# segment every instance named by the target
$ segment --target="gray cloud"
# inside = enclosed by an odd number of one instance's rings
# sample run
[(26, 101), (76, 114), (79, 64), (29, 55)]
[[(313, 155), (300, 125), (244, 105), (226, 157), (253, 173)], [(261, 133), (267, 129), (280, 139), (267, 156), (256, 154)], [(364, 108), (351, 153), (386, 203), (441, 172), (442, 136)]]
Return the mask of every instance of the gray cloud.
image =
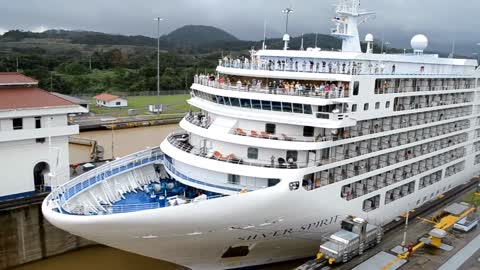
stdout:
[[(138, 34), (152, 36), (157, 32), (153, 17), (162, 16), (166, 19), (162, 24), (162, 33), (167, 33), (185, 24), (202, 24), (220, 27), (243, 39), (261, 39), (263, 35), (263, 21), (268, 20), (268, 36), (277, 36), (284, 31), (284, 18), (281, 10), (290, 5), (296, 10), (291, 18), (291, 33), (297, 35), (311, 32), (328, 33), (332, 27), (331, 20), (334, 14), (333, 6), (337, 0), (167, 0), (86, 0), (78, 1), (56, 0), (18, 0), (5, 3), (0, 10), (0, 32), (9, 29), (20, 29), (37, 30), (47, 28), (56, 28), (90, 30), (134, 35)], [(376, 19), (361, 26), (361, 34), (371, 32), (380, 40), (383, 36), (396, 47), (408, 49), (410, 37), (417, 33), (425, 33), (430, 39), (433, 48), (447, 50), (453, 40), (457, 40), (458, 46), (466, 52), (473, 52), (480, 39), (477, 29), (480, 29), (480, 20), (476, 20), (480, 4), (479, 0), (461, 0), (457, 2), (449, 0), (362, 0), (362, 7), (377, 12)]]

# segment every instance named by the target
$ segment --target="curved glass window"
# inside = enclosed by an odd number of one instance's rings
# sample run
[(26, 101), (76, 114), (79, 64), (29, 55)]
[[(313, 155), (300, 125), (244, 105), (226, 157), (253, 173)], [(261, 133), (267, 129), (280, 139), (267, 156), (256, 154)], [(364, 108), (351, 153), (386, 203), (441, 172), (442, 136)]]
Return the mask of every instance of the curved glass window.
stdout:
[(261, 104), (260, 100), (252, 100), (252, 108), (255, 109), (261, 109)]
[(269, 101), (262, 101), (262, 109), (265, 110), (269, 110), (269, 112), (272, 108), (271, 107), (271, 102)]
[(241, 107), (244, 108), (251, 108), (251, 104), (250, 99), (241, 99)]
[(293, 112), (296, 113), (303, 113), (303, 105), (301, 104), (293, 104)]
[(236, 107), (240, 107), (240, 102), (238, 98), (230, 98), (231, 104), (231, 105)]
[(292, 111), (292, 104), (290, 103), (282, 103), (282, 108), (283, 112), (287, 112), (291, 113)]
[(282, 109), (281, 102), (272, 102), (272, 107), (273, 111), (282, 111)]

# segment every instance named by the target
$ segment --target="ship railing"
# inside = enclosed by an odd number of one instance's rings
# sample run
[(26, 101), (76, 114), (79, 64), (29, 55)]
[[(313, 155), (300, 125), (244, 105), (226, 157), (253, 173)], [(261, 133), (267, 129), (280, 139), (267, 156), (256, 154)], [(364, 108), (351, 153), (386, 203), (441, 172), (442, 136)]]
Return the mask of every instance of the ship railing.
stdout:
[(261, 139), (265, 139), (278, 141), (282, 141), (305, 142), (315, 142), (315, 138), (312, 136), (313, 137), (308, 137), (297, 135), (291, 135), (282, 133), (280, 134), (268, 134), (265, 132), (258, 132), (255, 130), (251, 130), (239, 128), (232, 128), (229, 133), (232, 134), (239, 136), (257, 138)]
[[(217, 196), (211, 196), (206, 198), (202, 200), (196, 199), (190, 199), (184, 198), (180, 196), (175, 196), (163, 199), (162, 203), (159, 201), (155, 202), (132, 204), (103, 205), (84, 204), (77, 204), (67, 203), (63, 205), (62, 210), (67, 213), (73, 215), (108, 215), (115, 214), (136, 212), (155, 209), (178, 206), (180, 205), (198, 203), (202, 201), (210, 200), (224, 197), (222, 194)], [(175, 203), (176, 199), (181, 199), (182, 203), (177, 204)]]
[[(402, 72), (390, 70), (384, 67), (378, 66), (369, 66), (369, 62), (353, 61), (345, 61), (346, 65), (344, 67), (342, 60), (336, 60), (320, 59), (314, 62), (313, 67), (310, 63), (310, 59), (303, 60), (304, 62), (300, 62), (296, 65), (292, 62), (285, 62), (284, 60), (282, 64), (278, 64), (278, 58), (273, 59), (260, 59), (258, 63), (249, 61), (242, 61), (238, 59), (223, 60), (219, 59), (219, 67), (248, 70), (273, 71), (289, 72), (308, 73), (327, 74), (350, 75), (374, 75), (397, 76), (436, 76), (441, 75), (448, 76), (465, 76), (465, 74), (459, 73), (433, 73), (422, 70), (419, 65), (418, 72)], [(308, 64), (304, 64), (305, 60)], [(268, 62), (272, 60), (274, 62)]]
[(193, 146), (188, 142), (182, 140), (184, 139), (179, 140), (176, 138), (181, 138), (182, 135), (188, 135), (184, 132), (180, 132), (178, 133), (173, 133), (168, 136), (167, 140), (171, 145), (180, 150), (197, 156), (205, 158), (228, 163), (233, 164), (251, 166), (268, 168), (285, 169), (299, 169), (316, 166), (316, 163), (314, 161), (308, 162), (302, 162), (287, 160), (283, 157), (276, 157), (272, 156), (272, 159), (268, 160), (260, 160), (258, 159), (254, 160), (242, 157), (239, 157), (234, 154), (230, 154), (226, 156), (223, 155), (213, 149), (202, 148), (198, 148)]
[(466, 90), (475, 88), (475, 86), (473, 85), (467, 85), (465, 86), (419, 86), (415, 87), (411, 86), (399, 87), (383, 87), (375, 89), (375, 94), (386, 94), (407, 93), (415, 92), (436, 91), (460, 90)]
[(214, 120), (209, 116), (201, 113), (190, 113), (186, 115), (185, 120), (192, 124), (202, 128), (207, 129), (211, 126)]
[(235, 84), (235, 85), (224, 82), (220, 82), (219, 80), (211, 80), (207, 78), (203, 79), (199, 78), (194, 80), (194, 83), (205, 86), (218, 89), (235, 91), (240, 92), (267, 94), (287, 96), (293, 96), (308, 97), (326, 99), (333, 99), (348, 98), (350, 94), (349, 90), (342, 90), (339, 88), (327, 91), (325, 88), (310, 89), (306, 88), (296, 89), (287, 89), (278, 87), (260, 86), (262, 85), (247, 86), (240, 84)]
[(135, 153), (105, 164), (97, 168), (83, 174), (62, 185), (53, 191), (51, 193), (48, 197), (47, 202), (56, 202), (56, 204), (51, 207), (56, 207), (64, 205), (71, 199), (83, 191), (93, 186), (125, 172), (151, 164), (163, 159), (163, 154), (160, 149), (160, 147), (154, 147), (156, 148), (151, 148)]

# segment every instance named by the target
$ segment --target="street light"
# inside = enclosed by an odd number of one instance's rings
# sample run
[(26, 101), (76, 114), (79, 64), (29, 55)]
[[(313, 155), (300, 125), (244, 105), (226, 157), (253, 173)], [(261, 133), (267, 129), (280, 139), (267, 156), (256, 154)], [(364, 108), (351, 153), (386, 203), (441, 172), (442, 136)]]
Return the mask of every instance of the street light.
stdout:
[(161, 105), (160, 100), (160, 22), (164, 20), (162, 19), (164, 18), (158, 17), (153, 20), (157, 21), (157, 97), (158, 105), (154, 107), (156, 108), (157, 114), (160, 114), (160, 109)]
[(289, 18), (289, 14), (293, 12), (293, 9), (289, 8), (285, 8), (287, 9), (282, 10), (282, 13), (286, 14), (286, 29), (285, 33), (288, 34), (288, 30)]

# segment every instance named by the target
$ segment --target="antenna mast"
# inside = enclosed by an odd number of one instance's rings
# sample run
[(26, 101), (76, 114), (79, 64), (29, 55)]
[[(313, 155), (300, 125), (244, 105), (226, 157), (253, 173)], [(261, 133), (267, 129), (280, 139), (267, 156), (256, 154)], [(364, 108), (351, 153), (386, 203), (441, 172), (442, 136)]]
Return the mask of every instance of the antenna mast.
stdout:
[(360, 40), (359, 36), (358, 25), (364, 23), (375, 16), (375, 12), (368, 12), (364, 10), (360, 9), (360, 0), (339, 0), (336, 10), (337, 15), (334, 17), (333, 21), (336, 25), (336, 28), (332, 29), (332, 35), (339, 38), (343, 40), (342, 47), (342, 52), (356, 52), (361, 53)]
[(264, 32), (263, 39), (262, 50), (266, 50), (266, 35), (267, 21), (265, 17), (264, 22)]
[(293, 11), (293, 9), (291, 8), (287, 8), (282, 11), (285, 15), (286, 13), (286, 26), (285, 33), (283, 37), (284, 45), (284, 50), (287, 50), (288, 48), (288, 44), (290, 40), (290, 37), (288, 33), (289, 20), (289, 16)]

